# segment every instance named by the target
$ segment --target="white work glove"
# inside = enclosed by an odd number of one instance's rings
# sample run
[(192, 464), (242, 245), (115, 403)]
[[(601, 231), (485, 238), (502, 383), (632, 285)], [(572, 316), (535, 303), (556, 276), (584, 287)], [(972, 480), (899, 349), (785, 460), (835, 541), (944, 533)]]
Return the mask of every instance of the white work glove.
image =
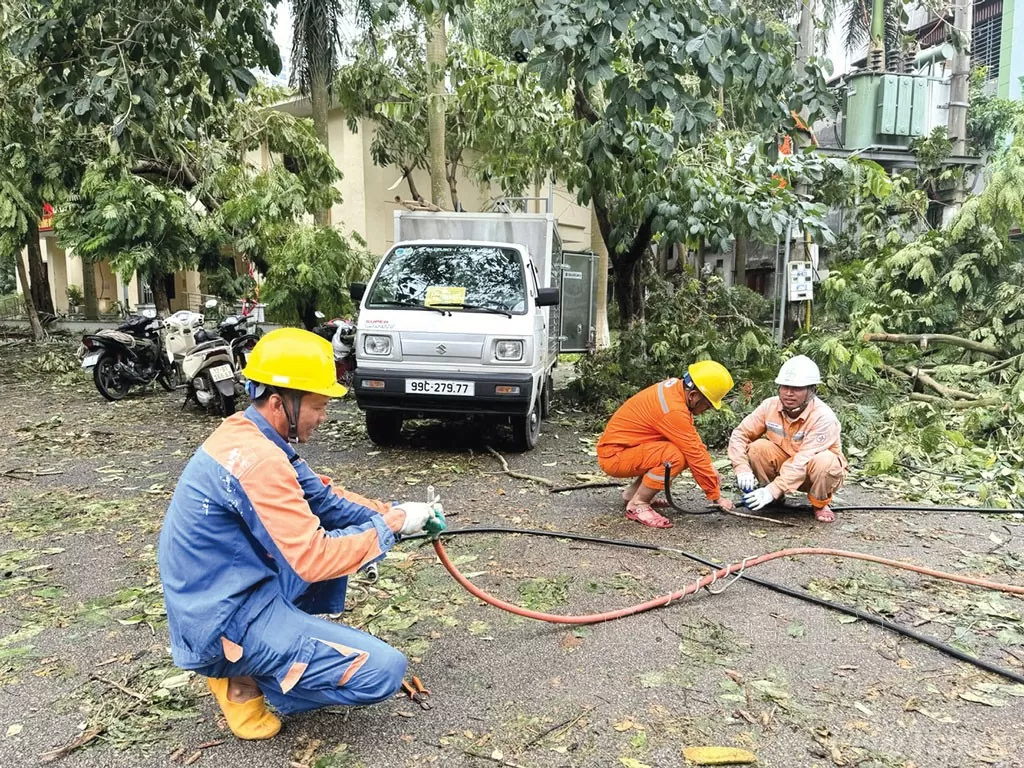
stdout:
[(434, 517), (435, 505), (419, 502), (405, 502), (395, 507), (404, 511), (406, 516), (399, 534), (403, 536), (408, 536), (422, 532), (428, 520)]
[(748, 471), (744, 472), (738, 472), (736, 475), (736, 480), (738, 488), (745, 493), (753, 491), (757, 486), (757, 480), (753, 472)]
[(775, 496), (770, 488), (766, 487), (764, 488), (757, 488), (751, 492), (745, 493), (743, 497), (744, 504), (750, 511), (758, 511), (775, 501)]

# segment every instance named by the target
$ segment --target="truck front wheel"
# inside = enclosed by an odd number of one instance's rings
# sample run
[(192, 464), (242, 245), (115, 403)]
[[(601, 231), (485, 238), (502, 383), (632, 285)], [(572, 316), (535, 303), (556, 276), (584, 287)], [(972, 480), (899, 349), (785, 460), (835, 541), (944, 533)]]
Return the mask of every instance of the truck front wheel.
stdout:
[(513, 417), (513, 449), (519, 452), (531, 451), (537, 444), (540, 433), (541, 416), (539, 398), (534, 401), (528, 415)]
[(368, 410), (365, 414), (365, 420), (367, 433), (371, 441), (380, 446), (392, 446), (399, 443), (403, 421), (403, 417), (400, 412), (376, 410)]

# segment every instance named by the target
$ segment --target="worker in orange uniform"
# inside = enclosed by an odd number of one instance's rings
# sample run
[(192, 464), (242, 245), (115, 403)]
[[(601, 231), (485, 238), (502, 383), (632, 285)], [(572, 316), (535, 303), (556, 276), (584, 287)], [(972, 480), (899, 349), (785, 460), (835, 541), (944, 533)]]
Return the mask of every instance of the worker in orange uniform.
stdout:
[(690, 365), (682, 380), (673, 378), (644, 389), (626, 401), (610, 419), (597, 445), (597, 455), (601, 470), (614, 477), (636, 478), (623, 494), (627, 518), (655, 528), (670, 528), (672, 523), (655, 509), (667, 507), (667, 500), (654, 500), (658, 492), (664, 489), (665, 463), (669, 463), (671, 478), (688, 468), (709, 501), (726, 510), (734, 509), (734, 504), (721, 494), (720, 481), (707, 450), (696, 430), (693, 418), (711, 408), (720, 409), (724, 397), (734, 385), (728, 369), (716, 362), (707, 360)]
[(729, 442), (728, 453), (747, 507), (755, 512), (797, 490), (807, 493), (817, 521), (834, 522), (835, 516), (830, 506), (833, 494), (842, 484), (847, 474), (847, 463), (841, 449), (841, 426), (834, 412), (816, 396), (816, 387), (821, 381), (819, 369), (813, 361), (801, 354), (783, 363), (776, 380), (780, 390), (778, 396), (766, 399), (734, 429)]

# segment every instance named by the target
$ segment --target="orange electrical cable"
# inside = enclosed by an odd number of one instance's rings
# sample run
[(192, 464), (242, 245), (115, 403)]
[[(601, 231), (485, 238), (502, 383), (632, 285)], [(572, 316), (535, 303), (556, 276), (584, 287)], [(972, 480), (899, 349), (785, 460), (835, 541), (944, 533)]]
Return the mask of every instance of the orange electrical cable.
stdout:
[(1024, 586), (1005, 584), (940, 571), (899, 561), (863, 553), (827, 548), (802, 547), (785, 549), (746, 559), (742, 562), (727, 565), (677, 591), (625, 608), (606, 612), (573, 616), (566, 616), (531, 610), (504, 601), (489, 594), (475, 585), (459, 571), (449, 558), (440, 540), (435, 540), (432, 545), (442, 564), (461, 586), (476, 597), (489, 604), (519, 616), (553, 623), (574, 625), (593, 624), (625, 617), (668, 605), (713, 584), (728, 576), (741, 573), (746, 569), (781, 558), (793, 556), (830, 556), (861, 560), (917, 573), (934, 578), (990, 589), (1024, 597)]

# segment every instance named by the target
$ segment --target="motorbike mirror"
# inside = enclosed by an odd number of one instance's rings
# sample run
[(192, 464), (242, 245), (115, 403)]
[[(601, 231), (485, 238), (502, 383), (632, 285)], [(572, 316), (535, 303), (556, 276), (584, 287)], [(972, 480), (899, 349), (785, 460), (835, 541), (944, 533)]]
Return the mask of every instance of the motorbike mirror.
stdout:
[(218, 304), (217, 299), (211, 298), (205, 302), (204, 306), (209, 309), (215, 308)]
[(320, 311), (318, 310), (314, 312), (315, 317), (320, 320), (324, 319), (325, 315)]

